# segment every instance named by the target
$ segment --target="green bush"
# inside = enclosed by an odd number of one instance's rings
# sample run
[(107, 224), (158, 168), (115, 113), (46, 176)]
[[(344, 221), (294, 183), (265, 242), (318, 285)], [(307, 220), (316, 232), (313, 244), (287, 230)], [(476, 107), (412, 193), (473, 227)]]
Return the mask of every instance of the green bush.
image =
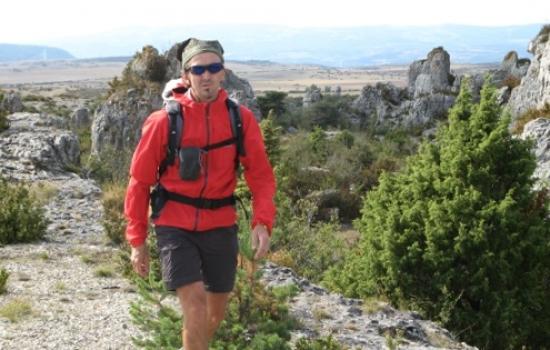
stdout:
[(5, 293), (7, 289), (6, 288), (7, 281), (10, 274), (3, 268), (1, 268), (0, 271), (0, 295), (4, 294)]
[(102, 195), (103, 213), (103, 225), (105, 232), (111, 243), (119, 245), (125, 241), (125, 233), (126, 223), (124, 215), (124, 202), (126, 190), (126, 185), (121, 183), (111, 183), (104, 186)]
[(336, 221), (312, 223), (312, 213), (316, 210), (311, 202), (305, 201), (300, 201), (296, 204), (278, 199), (278, 211), (277, 224), (274, 228), (272, 243), (272, 251), (276, 252), (281, 250), (286, 252), (291, 256), (292, 267), (298, 274), (315, 282), (319, 282), (324, 272), (341, 261), (346, 253), (346, 244), (336, 235), (339, 231), (339, 225)]
[(27, 242), (40, 239), (44, 234), (47, 226), (47, 222), (42, 208), (38, 206), (35, 200), (26, 186), (20, 184), (16, 185), (11, 185), (4, 179), (0, 178), (0, 244)]
[(331, 336), (325, 338), (315, 339), (310, 339), (300, 338), (297, 342), (295, 346), (295, 350), (340, 350), (345, 349)]
[(4, 95), (2, 91), (0, 89), (0, 132), (9, 128), (9, 122), (7, 118), (8, 113), (5, 109), (4, 111), (3, 105)]
[(360, 245), (344, 264), (327, 274), (327, 283), (351, 296), (364, 297), (375, 295), (384, 295), (395, 305), (416, 308), (427, 317), (440, 322), (464, 340), (485, 349), (545, 349), (550, 343), (550, 297), (550, 235), (547, 205), (549, 201), (532, 189), (533, 181), (531, 177), (536, 165), (528, 143), (511, 137), (508, 130), (509, 116), (503, 113), (496, 102), (494, 89), (486, 86), (482, 89), (480, 105), (473, 105), (467, 86), (463, 86), (455, 105), (450, 112), (449, 125), (441, 129), (433, 144), (424, 144), (417, 155), (410, 159), (406, 170), (394, 176), (384, 175), (377, 189), (367, 195), (358, 227), (362, 234)]

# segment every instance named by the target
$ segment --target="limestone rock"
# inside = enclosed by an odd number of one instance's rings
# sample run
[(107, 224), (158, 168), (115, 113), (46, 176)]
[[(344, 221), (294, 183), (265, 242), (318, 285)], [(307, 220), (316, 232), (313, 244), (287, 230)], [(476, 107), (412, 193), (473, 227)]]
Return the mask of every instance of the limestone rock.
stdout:
[(304, 329), (293, 333), (292, 338), (323, 336), (332, 335), (336, 340), (344, 345), (354, 349), (388, 349), (386, 334), (402, 334), (399, 340), (399, 349), (431, 350), (440, 349), (475, 350), (476, 348), (456, 341), (449, 332), (430, 321), (423, 320), (417, 313), (397, 310), (387, 304), (380, 302), (370, 307), (368, 312), (362, 300), (347, 298), (328, 291), (296, 275), (291, 269), (267, 262), (262, 269), (262, 280), (268, 288), (287, 286), (291, 284), (298, 288), (298, 293), (289, 302), (289, 308), (290, 314), (299, 320)]
[(531, 121), (526, 124), (521, 135), (521, 139), (532, 139), (535, 143), (534, 148), (534, 152), (537, 162), (537, 168), (535, 169), (534, 176), (538, 179), (540, 184), (550, 189), (550, 119), (539, 118)]
[(389, 83), (378, 83), (374, 86), (365, 86), (360, 95), (351, 105), (366, 118), (365, 124), (378, 127), (421, 126), (433, 124), (434, 120), (446, 118), (448, 110), (452, 105), (459, 90), (459, 79), (450, 73), (450, 61), (449, 54), (441, 47), (431, 50), (426, 59), (413, 62), (409, 69), (409, 81), (407, 89), (401, 89)]
[(378, 83), (374, 86), (368, 85), (363, 88), (361, 93), (353, 102), (352, 107), (360, 111), (367, 119), (371, 121), (374, 126), (396, 126), (401, 123), (402, 115), (401, 102), (408, 98), (407, 90), (399, 88), (389, 83)]
[(303, 100), (303, 106), (306, 107), (310, 106), (312, 104), (317, 102), (321, 100), (322, 97), (320, 88), (314, 85), (311, 86), (306, 89), (305, 97), (304, 95)]
[(11, 127), (3, 133), (0, 142), (0, 158), (3, 164), (2, 170), (5, 177), (21, 176), (26, 173), (36, 173), (42, 171), (52, 173), (66, 172), (66, 169), (79, 165), (80, 155), (79, 139), (69, 130), (56, 128), (55, 118), (44, 115), (28, 113), (16, 113), (8, 116)]
[(427, 95), (442, 93), (444, 94), (451, 93), (455, 78), (450, 71), (450, 55), (441, 47), (437, 47), (430, 52), (426, 59), (413, 62), (410, 66), (408, 76), (408, 84), (410, 93), (413, 98), (418, 98)]
[(84, 107), (80, 107), (73, 112), (71, 116), (71, 125), (76, 129), (86, 128), (90, 127), (91, 123), (89, 109)]
[(15, 113), (23, 111), (24, 107), (22, 103), (20, 94), (14, 91), (10, 91), (6, 93), (5, 92), (3, 100), (0, 101), (0, 110), (4, 109), (2, 110), (8, 111), (8, 113)]
[(541, 30), (534, 40), (530, 42), (528, 50), (534, 56), (526, 74), (517, 88), (513, 89), (508, 105), (513, 117), (516, 118), (530, 109), (543, 107), (545, 103), (550, 103), (550, 43), (549, 39), (550, 35), (550, 25), (545, 25)]
[(103, 151), (109, 149), (130, 151), (136, 146), (141, 134), (141, 127), (144, 121), (150, 113), (162, 107), (162, 99), (160, 95), (157, 91), (147, 91), (141, 94), (134, 90), (128, 90), (126, 95), (121, 97), (113, 97), (101, 106), (96, 112), (93, 119), (91, 132), (92, 144), (92, 153), (99, 154)]

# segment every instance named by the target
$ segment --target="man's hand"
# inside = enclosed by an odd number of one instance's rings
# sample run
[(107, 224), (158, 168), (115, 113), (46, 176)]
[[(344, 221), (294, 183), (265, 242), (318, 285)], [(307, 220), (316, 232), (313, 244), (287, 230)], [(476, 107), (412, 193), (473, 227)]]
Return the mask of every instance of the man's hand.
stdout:
[(149, 270), (149, 254), (148, 249), (146, 244), (142, 244), (141, 246), (137, 247), (131, 247), (131, 255), (130, 260), (134, 271), (142, 277), (148, 276)]
[(251, 243), (252, 249), (256, 251), (254, 258), (256, 261), (266, 256), (269, 249), (270, 241), (270, 237), (266, 226), (262, 224), (258, 224), (253, 229), (251, 238), (252, 242)]

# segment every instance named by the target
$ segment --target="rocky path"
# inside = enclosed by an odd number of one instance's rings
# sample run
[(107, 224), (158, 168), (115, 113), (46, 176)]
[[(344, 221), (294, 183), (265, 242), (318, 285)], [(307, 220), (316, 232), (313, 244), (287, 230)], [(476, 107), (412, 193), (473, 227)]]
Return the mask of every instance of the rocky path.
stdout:
[(99, 187), (91, 180), (83, 179), (63, 169), (74, 163), (78, 153), (78, 147), (72, 134), (62, 128), (58, 119), (41, 117), (37, 114), (17, 113), (10, 116), (11, 128), (0, 135), (0, 173), (4, 178), (28, 181), (37, 190), (50, 197), (46, 205), (46, 216), (50, 220), (44, 240), (36, 243), (0, 246), (0, 265), (10, 273), (6, 294), (0, 296), (0, 307), (14, 303), (30, 305), (30, 313), (16, 323), (0, 317), (0, 349), (133, 349), (131, 337), (140, 333), (131, 322), (128, 310), (130, 302), (136, 299), (136, 293), (130, 284), (115, 272), (115, 267), (118, 251), (107, 244), (101, 224), (102, 211)]

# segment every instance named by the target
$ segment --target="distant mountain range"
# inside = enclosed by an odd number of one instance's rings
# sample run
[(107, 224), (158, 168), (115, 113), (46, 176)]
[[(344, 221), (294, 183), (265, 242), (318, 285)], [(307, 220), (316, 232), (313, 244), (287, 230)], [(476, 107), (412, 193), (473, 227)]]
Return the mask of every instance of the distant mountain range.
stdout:
[(62, 49), (53, 47), (32, 45), (27, 45), (5, 44), (0, 43), (0, 62), (13, 61), (20, 61), (25, 60), (30, 61), (53, 60), (72, 59), (76, 58), (68, 52)]
[(297, 28), (280, 26), (242, 25), (180, 26), (158, 28), (138, 27), (128, 28), (76, 38), (66, 38), (49, 41), (45, 44), (63, 48), (80, 58), (132, 55), (148, 44), (152, 45), (162, 52), (169, 49), (173, 44), (192, 36), (209, 39), (215, 38), (220, 40), (225, 49), (227, 59), (236, 60), (265, 60), (282, 63), (307, 63), (338, 67), (343, 67), (396, 64), (408, 64), (417, 59), (425, 58), (428, 52), (435, 47), (442, 46), (449, 52), (453, 63), (487, 63), (500, 62), (511, 49), (517, 51), (520, 57), (530, 57), (526, 50), (529, 43), (538, 33), (544, 24), (531, 25), (492, 27), (457, 25), (423, 26), (375, 26), (336, 28)]

